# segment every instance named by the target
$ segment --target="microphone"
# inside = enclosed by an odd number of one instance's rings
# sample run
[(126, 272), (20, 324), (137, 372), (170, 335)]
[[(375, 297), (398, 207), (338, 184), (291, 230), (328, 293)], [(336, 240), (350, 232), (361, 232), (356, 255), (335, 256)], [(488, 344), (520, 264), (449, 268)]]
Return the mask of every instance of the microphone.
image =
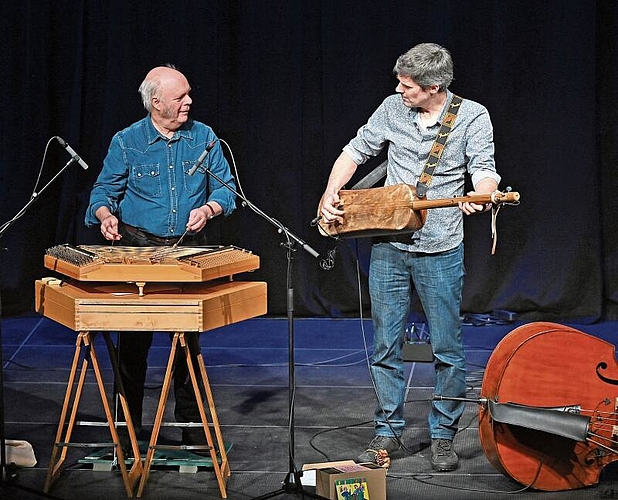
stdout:
[(84, 170), (88, 170), (88, 165), (80, 157), (70, 146), (70, 145), (59, 136), (55, 136), (56, 139), (66, 150), (71, 156), (73, 161), (77, 162)]
[(188, 171), (188, 175), (193, 176), (196, 171), (203, 163), (205, 159), (216, 144), (218, 140), (217, 138), (209, 143), (204, 151), (199, 157), (197, 161), (193, 167)]

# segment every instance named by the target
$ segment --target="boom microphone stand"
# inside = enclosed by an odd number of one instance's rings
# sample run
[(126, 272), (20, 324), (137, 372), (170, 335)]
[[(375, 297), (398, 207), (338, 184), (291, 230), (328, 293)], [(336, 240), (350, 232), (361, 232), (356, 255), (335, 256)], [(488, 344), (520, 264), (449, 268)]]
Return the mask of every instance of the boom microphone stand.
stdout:
[(288, 375), (289, 379), (288, 394), (289, 441), (288, 445), (289, 461), (289, 468), (280, 489), (256, 498), (256, 500), (271, 498), (281, 494), (298, 494), (326, 500), (325, 498), (314, 493), (304, 491), (300, 479), (301, 475), (294, 462), (294, 411), (295, 385), (294, 336), (294, 291), (292, 281), (292, 270), (293, 254), (296, 250), (295, 245), (299, 245), (313, 257), (318, 258), (319, 254), (315, 250), (278, 221), (265, 213), (208, 168), (205, 168), (206, 172), (244, 202), (242, 203), (277, 228), (278, 232), (284, 235), (286, 241), (280, 244), (286, 248), (287, 268), (286, 276), (287, 292), (288, 352)]
[[(6, 447), (5, 422), (4, 381), (4, 372), (2, 344), (1, 321), (2, 317), (1, 296), (0, 297), (0, 488), (8, 486), (16, 487), (25, 491), (28, 491), (47, 498), (57, 498), (43, 492), (17, 484), (12, 480), (14, 475), (11, 467), (7, 464)], [(37, 192), (33, 192), (30, 199), (22, 209), (11, 219), (0, 226), (0, 241), (4, 234), (12, 225), (15, 222), (24, 215), (33, 203), (38, 200), (41, 194), (74, 162), (80, 162), (81, 160), (77, 155), (73, 155), (72, 157), (56, 175), (45, 185)], [(0, 264), (2, 261), (2, 252), (7, 251), (7, 249), (0, 246)]]

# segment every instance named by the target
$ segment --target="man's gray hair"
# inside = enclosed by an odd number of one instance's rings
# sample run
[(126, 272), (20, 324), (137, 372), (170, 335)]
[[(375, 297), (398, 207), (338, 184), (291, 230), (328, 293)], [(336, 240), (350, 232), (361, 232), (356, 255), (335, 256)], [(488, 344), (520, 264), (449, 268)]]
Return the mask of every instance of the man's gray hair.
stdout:
[[(150, 113), (151, 110), (152, 98), (159, 97), (160, 93), (160, 80), (156, 78), (152, 78), (147, 75), (144, 81), (140, 85), (138, 89), (144, 108)], [(177, 70), (176, 66), (168, 63), (163, 66)]]
[(393, 70), (396, 76), (401, 76), (410, 77), (419, 85), (425, 89), (433, 85), (438, 85), (441, 91), (445, 91), (449, 86), (453, 79), (453, 64), (450, 52), (445, 48), (437, 44), (431, 43), (422, 43), (412, 48), (398, 58)]

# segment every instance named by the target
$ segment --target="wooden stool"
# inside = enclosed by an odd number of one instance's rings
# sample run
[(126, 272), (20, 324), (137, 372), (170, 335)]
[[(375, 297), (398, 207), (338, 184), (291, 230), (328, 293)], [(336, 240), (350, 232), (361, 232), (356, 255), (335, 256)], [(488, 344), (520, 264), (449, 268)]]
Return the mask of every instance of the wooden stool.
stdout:
[[(173, 337), (165, 375), (150, 439), (137, 496), (138, 498), (142, 496), (149, 474), (157, 447), (157, 443), (170, 388), (175, 358), (178, 346), (184, 353), (196, 400), (207, 444), (205, 448), (209, 451), (222, 498), (227, 498), (226, 488), (227, 480), (231, 474), (227, 455), (220, 428), (213, 397), (207, 376), (205, 366), (201, 352), (197, 355), (198, 372), (197, 374), (191, 358), (191, 353), (183, 332), (176, 332)], [(201, 380), (208, 405), (208, 413), (203, 404), (199, 383)], [(210, 427), (212, 425), (217, 443), (214, 442)], [(183, 448), (183, 446), (172, 447), (166, 444), (165, 448)], [(210, 415), (210, 425), (208, 419), (208, 414)]]
[[(134, 457), (134, 462), (130, 470), (127, 469), (124, 455), (106, 393), (98, 359), (93, 340), (94, 336), (90, 332), (84, 331), (77, 334), (76, 347), (70, 372), (58, 427), (55, 439), (45, 484), (44, 491), (48, 493), (53, 483), (61, 473), (70, 446), (78, 447), (111, 446), (107, 443), (71, 443), (72, 434), (76, 424), (77, 413), (83, 390), (88, 369), (92, 364), (92, 370), (96, 380), (117, 459), (127, 495), (131, 499), (137, 482), (142, 474), (142, 466), (138, 443), (129, 412), (118, 370), (115, 354), (115, 349), (108, 332), (102, 333), (106, 343), (117, 385), (119, 398), (126, 419), (126, 423)], [(75, 382), (80, 361), (78, 382)]]

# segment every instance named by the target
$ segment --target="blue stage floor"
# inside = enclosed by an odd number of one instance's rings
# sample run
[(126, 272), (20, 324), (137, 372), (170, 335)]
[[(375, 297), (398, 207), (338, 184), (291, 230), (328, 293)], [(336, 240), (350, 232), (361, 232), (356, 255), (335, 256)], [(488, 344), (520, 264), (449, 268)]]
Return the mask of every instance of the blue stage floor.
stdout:
[[(257, 318), (205, 333), (200, 339), (224, 439), (231, 448), (229, 455), (232, 473), (227, 486), (228, 499), (250, 499), (279, 489), (288, 471), (289, 325), (286, 318)], [(374, 399), (367, 359), (372, 343), (372, 326), (370, 320), (347, 319), (298, 318), (293, 322), (296, 389), (294, 400), (294, 462), (299, 469), (303, 464), (355, 458), (371, 438)], [(26, 440), (33, 446), (38, 462), (35, 467), (18, 469), (14, 487), (0, 488), (1, 499), (39, 498), (43, 487), (76, 340), (76, 333), (46, 318), (35, 315), (3, 319), (2, 326), (6, 439)], [(460, 468), (453, 473), (433, 473), (427, 459), (428, 433), (426, 420), (433, 392), (433, 368), (430, 363), (406, 363), (408, 390), (406, 412), (407, 427), (403, 437), (407, 450), (392, 462), (386, 481), (388, 500), (495, 498), (512, 497), (522, 486), (494, 469), (483, 452), (478, 434), (478, 403), (468, 403), (455, 441), (460, 457)], [(52, 498), (88, 500), (110, 500), (127, 498), (118, 471), (98, 471), (78, 460), (89, 451), (71, 450), (68, 466), (51, 491)], [(180, 474), (177, 467), (158, 467), (151, 473), (143, 498), (156, 499), (221, 498), (213, 472), (205, 468), (193, 474)], [(479, 397), (485, 366), (497, 343), (520, 323), (463, 326), (471, 400)], [(157, 333), (150, 353), (144, 421), (152, 422), (169, 352), (169, 334)], [(583, 499), (618, 498), (618, 480), (611, 465), (604, 470), (598, 485), (579, 490), (559, 492), (523, 491), (516, 496), (544, 499)], [(103, 419), (94, 380), (88, 380), (80, 408), (83, 420)], [(571, 326), (616, 345), (618, 341), (618, 323), (604, 323)], [(99, 355), (106, 383), (112, 388), (110, 363), (103, 348)], [(106, 427), (79, 430), (87, 440), (101, 441)], [(169, 426), (162, 431), (164, 440), (177, 442), (179, 430)], [(607, 397), (617, 398), (618, 389)]]

